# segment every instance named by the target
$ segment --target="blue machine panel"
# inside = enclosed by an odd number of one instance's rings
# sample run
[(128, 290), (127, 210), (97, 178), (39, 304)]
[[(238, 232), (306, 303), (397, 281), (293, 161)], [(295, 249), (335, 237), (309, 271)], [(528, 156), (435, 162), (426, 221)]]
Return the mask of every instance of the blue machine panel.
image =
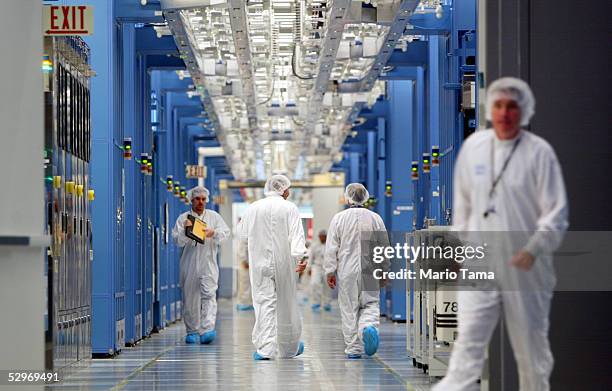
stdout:
[(95, 7), (94, 20), (96, 27), (96, 34), (85, 38), (92, 51), (92, 67), (97, 75), (91, 80), (91, 89), (101, 93), (93, 93), (91, 98), (92, 120), (92, 149), (91, 174), (96, 192), (96, 206), (92, 210), (93, 239), (92, 298), (93, 338), (92, 342), (93, 354), (102, 355), (113, 355), (124, 346), (125, 303), (125, 288), (123, 256), (123, 240), (122, 236), (124, 207), (123, 202), (123, 157), (120, 149), (115, 146), (115, 141), (122, 139), (121, 128), (116, 115), (116, 104), (114, 91), (119, 91), (118, 81), (115, 77), (117, 56), (116, 48), (108, 42), (114, 42), (117, 32), (113, 17), (113, 4), (104, 0), (92, 0), (89, 4)]

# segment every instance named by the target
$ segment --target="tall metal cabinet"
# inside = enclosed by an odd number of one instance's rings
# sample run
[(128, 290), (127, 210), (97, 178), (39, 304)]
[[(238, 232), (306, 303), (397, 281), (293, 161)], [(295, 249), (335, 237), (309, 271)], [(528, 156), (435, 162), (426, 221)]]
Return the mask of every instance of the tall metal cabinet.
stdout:
[(76, 364), (85, 362), (91, 358), (91, 263), (93, 259), (92, 244), (91, 202), (93, 197), (89, 176), (89, 164), (91, 153), (90, 91), (89, 80), (92, 73), (89, 64), (89, 48), (79, 37), (46, 37), (44, 43), (43, 71), (44, 77), (45, 132), (45, 179), (46, 229), (48, 234), (52, 236), (52, 242), (47, 254), (46, 270), (47, 292), (47, 313), (45, 318), (46, 364), (48, 369), (65, 371)]

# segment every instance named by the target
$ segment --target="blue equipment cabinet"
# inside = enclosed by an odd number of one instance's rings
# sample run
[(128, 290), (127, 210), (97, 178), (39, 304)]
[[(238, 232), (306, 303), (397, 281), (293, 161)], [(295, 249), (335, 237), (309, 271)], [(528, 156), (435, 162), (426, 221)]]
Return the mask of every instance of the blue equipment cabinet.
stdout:
[(105, 0), (92, 0), (89, 4), (95, 7), (94, 20), (96, 27), (96, 35), (84, 37), (91, 50), (91, 64), (97, 75), (91, 80), (91, 91), (101, 91), (91, 95), (92, 123), (92, 146), (91, 173), (92, 181), (96, 186), (96, 207), (92, 208), (93, 246), (94, 260), (92, 264), (92, 334), (92, 346), (93, 354), (103, 356), (113, 355), (124, 347), (126, 298), (125, 291), (125, 271), (123, 245), (125, 179), (123, 167), (123, 153), (116, 145), (117, 140), (123, 139), (119, 116), (115, 116), (118, 105), (115, 92), (121, 89), (116, 77), (118, 60), (116, 47), (108, 42), (114, 42), (118, 33), (113, 14), (113, 3)]

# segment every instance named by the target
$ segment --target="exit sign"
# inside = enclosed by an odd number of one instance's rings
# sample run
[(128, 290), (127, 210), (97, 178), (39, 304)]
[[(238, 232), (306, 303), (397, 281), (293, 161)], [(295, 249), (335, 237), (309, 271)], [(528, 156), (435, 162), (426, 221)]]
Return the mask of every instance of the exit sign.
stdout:
[(193, 165), (187, 165), (185, 168), (185, 173), (186, 178), (192, 179), (199, 178), (206, 178), (206, 168), (205, 166)]
[(43, 11), (43, 31), (45, 35), (54, 35), (58, 36), (65, 35), (92, 35), (94, 26), (93, 7), (82, 5), (71, 6), (59, 5), (45, 5)]

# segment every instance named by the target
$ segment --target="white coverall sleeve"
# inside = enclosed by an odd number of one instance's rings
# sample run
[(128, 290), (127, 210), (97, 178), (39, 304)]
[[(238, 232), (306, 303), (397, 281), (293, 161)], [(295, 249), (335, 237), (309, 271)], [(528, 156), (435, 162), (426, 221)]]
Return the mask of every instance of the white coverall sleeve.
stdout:
[(313, 255), (314, 255), (313, 248), (314, 244), (311, 244), (309, 248), (307, 248), (307, 253), (309, 266), (311, 266), (315, 264), (316, 262)]
[(185, 229), (184, 222), (187, 216), (181, 215), (177, 219), (175, 225), (172, 230), (172, 237), (175, 243), (179, 247), (183, 247), (190, 243), (192, 240), (185, 235)]
[(340, 245), (340, 236), (338, 230), (338, 222), (337, 215), (333, 217), (328, 230), (328, 236), (326, 241), (324, 258), (323, 267), (325, 275), (335, 273), (338, 267), (338, 260), (337, 256)]
[[(385, 248), (391, 245), (389, 240), (387, 231), (384, 222), (380, 216), (376, 214), (376, 229), (377, 241), (376, 245)], [(383, 272), (387, 272), (390, 270), (391, 262), (386, 256), (381, 265)]]
[[(242, 216), (242, 218), (237, 226), (236, 233), (237, 238), (239, 247), (244, 249), (245, 253), (248, 254), (248, 215), (249, 215), (248, 211)], [(248, 255), (247, 258), (248, 261)]]
[(452, 230), (460, 232), (468, 230), (467, 229), (469, 218), (472, 212), (472, 208), (470, 195), (471, 183), (468, 163), (466, 159), (466, 149), (464, 145), (460, 151), (457, 158), (454, 170), (453, 185), (454, 185), (453, 192), (452, 225)]
[(299, 261), (307, 255), (307, 250), (305, 246), (305, 241), (304, 234), (301, 221), (297, 207), (292, 207), (290, 213), (288, 217), (290, 246), (291, 250), (291, 256), (294, 260)]
[(247, 211), (242, 217), (240, 221), (237, 226), (236, 233), (238, 241), (242, 241), (246, 242), (248, 237), (248, 220), (249, 212)]
[(215, 226), (214, 230), (215, 230), (213, 237), (216, 243), (220, 243), (226, 239), (230, 237), (230, 230), (229, 228), (223, 219), (219, 214), (215, 213)]
[(540, 210), (540, 215), (537, 222), (536, 230), (524, 248), (535, 257), (545, 254), (552, 254), (560, 245), (568, 225), (568, 205), (567, 196), (559, 162), (552, 148), (547, 148), (539, 158), (537, 181), (537, 187), (538, 195), (536, 200)]

